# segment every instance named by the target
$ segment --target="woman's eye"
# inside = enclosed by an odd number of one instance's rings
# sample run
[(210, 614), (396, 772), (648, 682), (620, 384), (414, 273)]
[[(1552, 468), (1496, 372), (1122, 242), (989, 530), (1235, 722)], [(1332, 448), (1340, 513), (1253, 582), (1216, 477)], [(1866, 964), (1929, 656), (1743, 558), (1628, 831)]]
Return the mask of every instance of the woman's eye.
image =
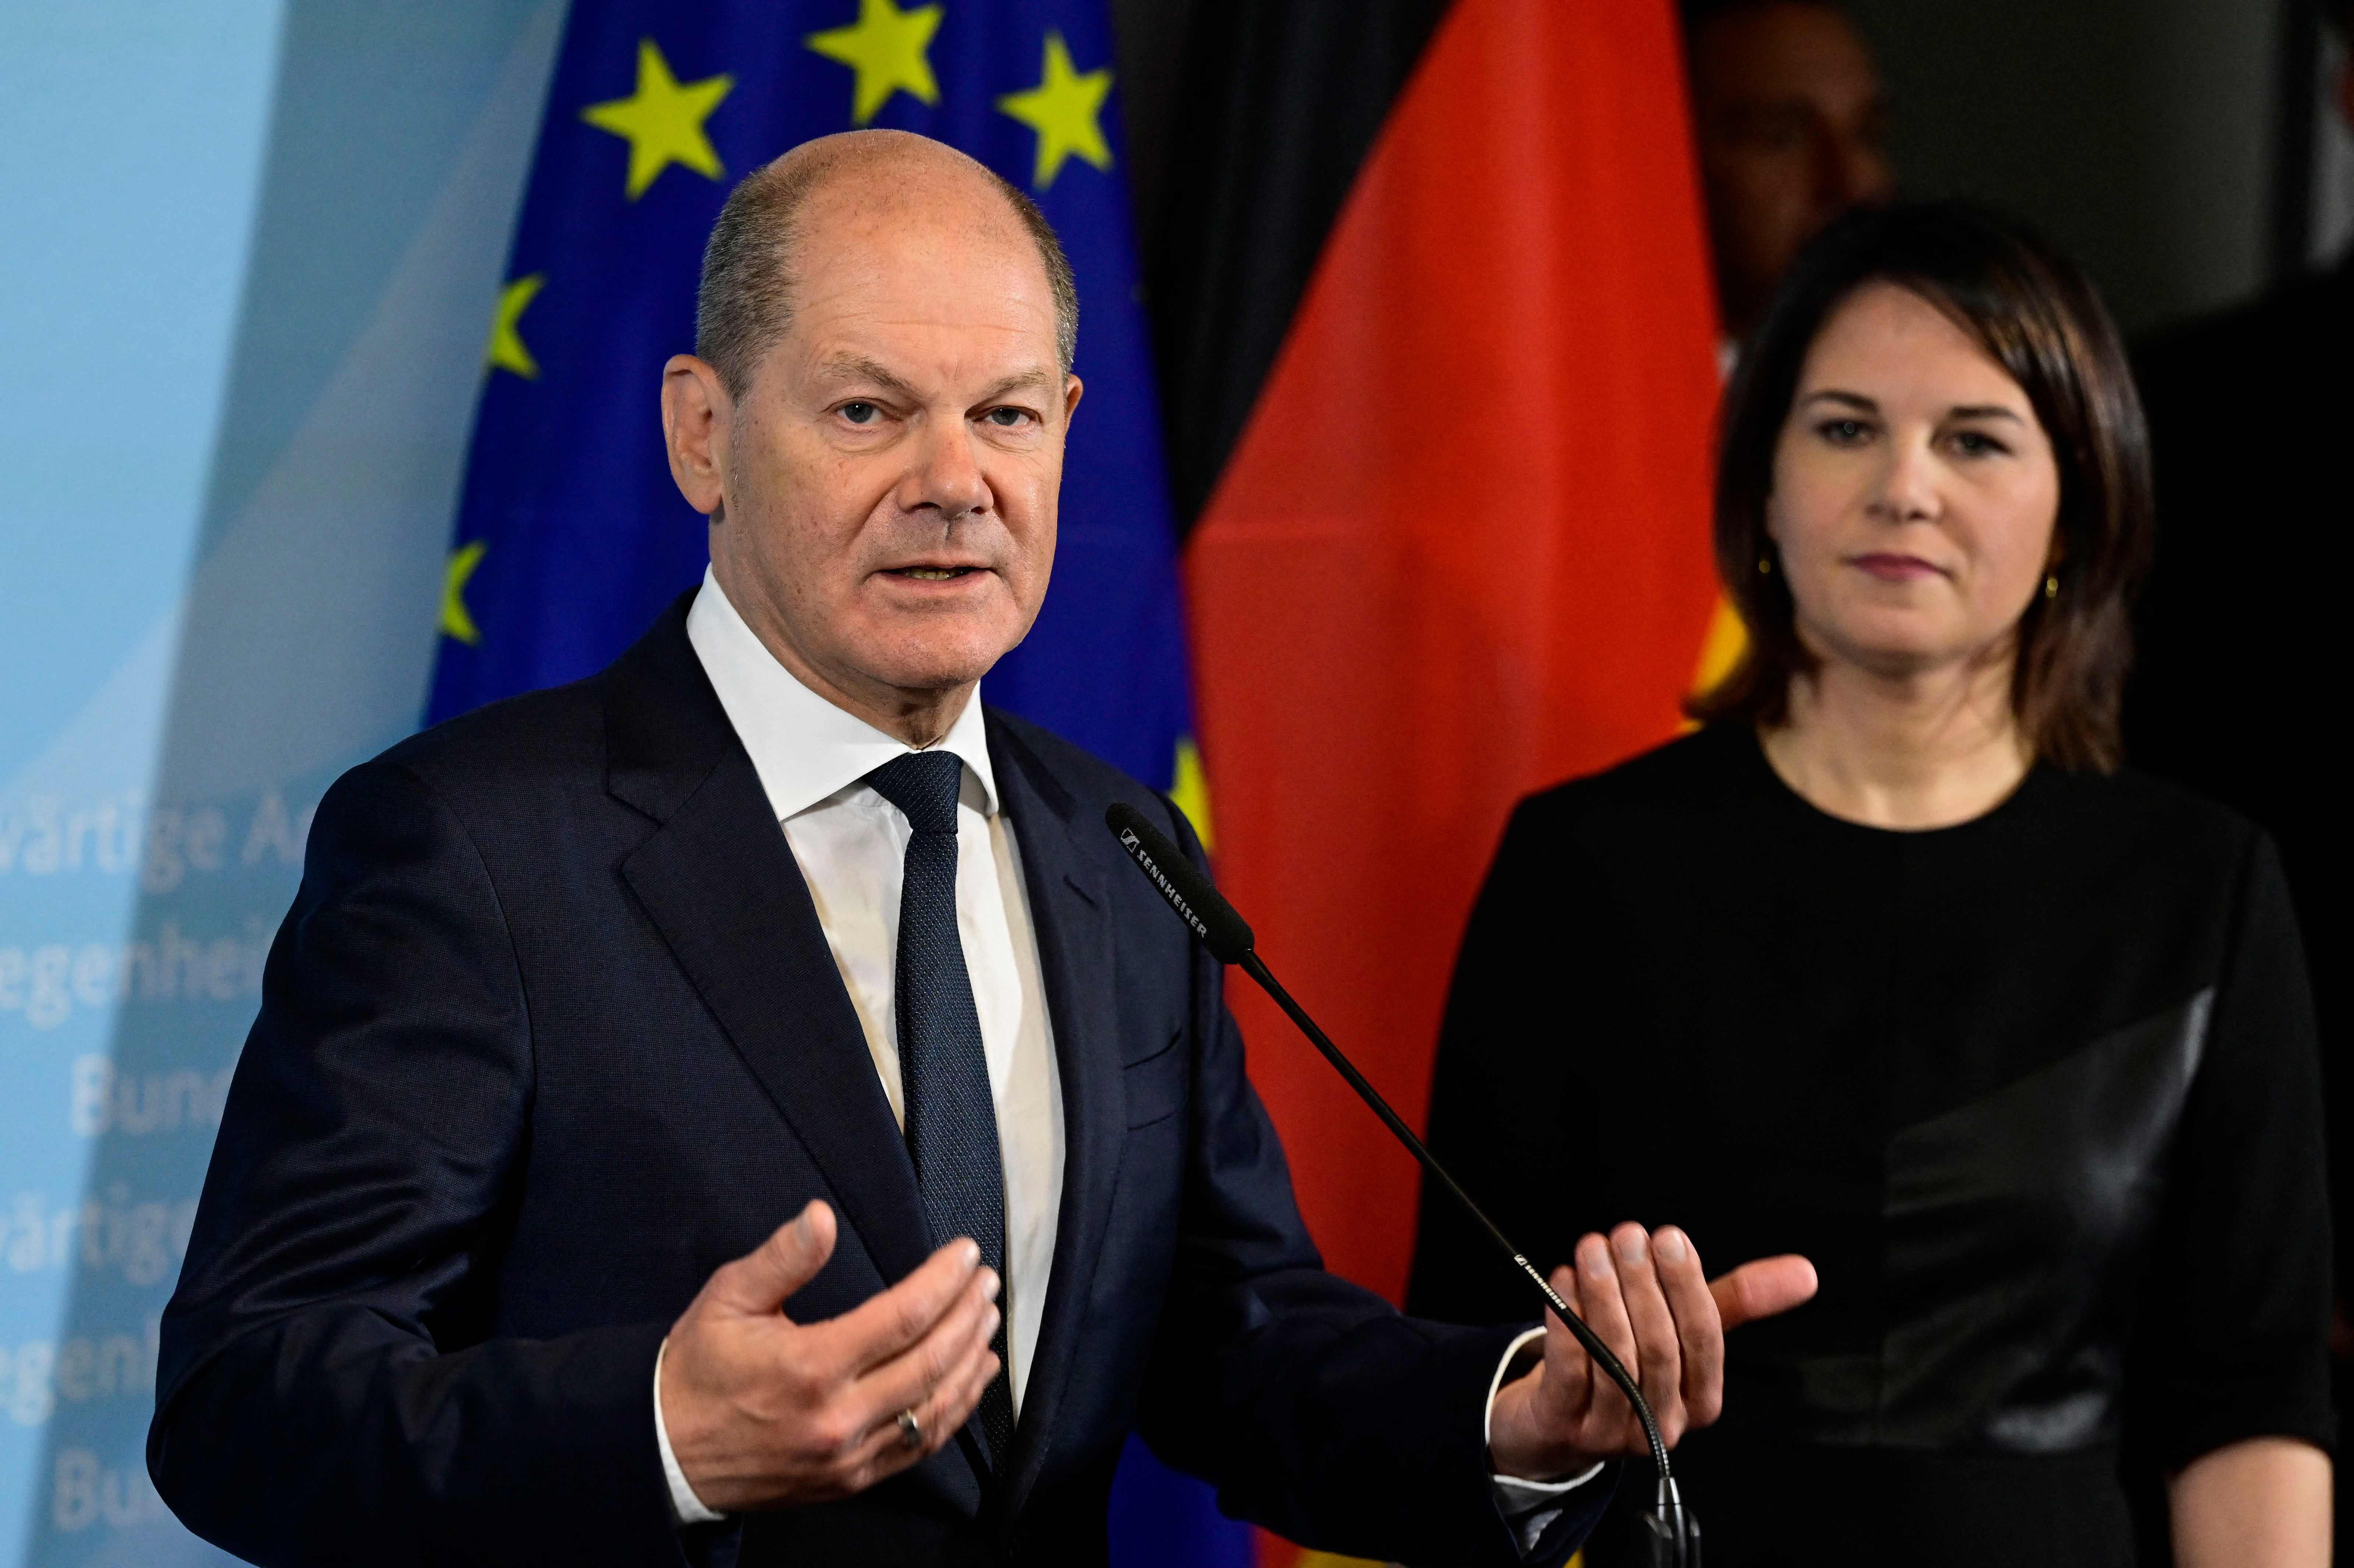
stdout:
[(1956, 449), (1967, 457), (2006, 452), (2009, 449), (1997, 440), (1980, 431), (1958, 431), (1954, 438)]
[(1863, 422), (1854, 419), (1832, 419), (1825, 421), (1818, 427), (1819, 432), (1824, 439), (1837, 445), (1851, 445), (1859, 443), (1869, 436), (1869, 429)]
[(843, 405), (840, 409), (841, 416), (851, 424), (863, 426), (870, 424), (879, 418), (880, 410), (875, 405), (862, 401), (854, 401)]

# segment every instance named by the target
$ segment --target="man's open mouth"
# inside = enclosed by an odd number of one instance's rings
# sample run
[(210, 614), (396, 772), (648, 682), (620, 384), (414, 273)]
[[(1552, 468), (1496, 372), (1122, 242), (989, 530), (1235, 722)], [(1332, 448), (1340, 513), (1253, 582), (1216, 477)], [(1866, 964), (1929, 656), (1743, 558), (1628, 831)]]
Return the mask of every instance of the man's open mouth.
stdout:
[(912, 567), (890, 569), (889, 575), (926, 581), (944, 581), (967, 575), (981, 568), (967, 567)]

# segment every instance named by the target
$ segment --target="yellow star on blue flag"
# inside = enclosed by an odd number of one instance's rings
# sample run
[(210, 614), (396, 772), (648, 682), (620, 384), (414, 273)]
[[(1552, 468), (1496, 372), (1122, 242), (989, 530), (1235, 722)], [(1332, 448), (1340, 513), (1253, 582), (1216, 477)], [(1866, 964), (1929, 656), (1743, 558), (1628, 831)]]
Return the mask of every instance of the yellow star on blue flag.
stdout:
[(866, 126), (895, 91), (904, 90), (927, 106), (938, 103), (939, 92), (927, 52), (942, 19), (942, 5), (935, 3), (902, 12), (893, 0), (860, 0), (859, 17), (854, 24), (808, 34), (803, 42), (810, 50), (852, 68), (854, 73), (852, 118), (854, 125)]
[(447, 560), (438, 628), (442, 633), (470, 646), (478, 645), (482, 638), (463, 597), (466, 585), (487, 548), (487, 540), (476, 539), (454, 549)]
[(639, 45), (636, 90), (631, 97), (592, 104), (581, 111), (581, 119), (631, 143), (625, 192), (634, 202), (669, 165), (676, 163), (716, 181), (722, 177), (725, 169), (704, 129), (704, 122), (734, 86), (734, 77), (723, 74), (687, 83), (678, 81), (655, 42), (646, 37)]
[(1042, 191), (1050, 188), (1066, 159), (1076, 155), (1099, 170), (1109, 170), (1114, 160), (1099, 122), (1099, 111), (1111, 88), (1113, 73), (1108, 67), (1078, 74), (1061, 32), (1049, 29), (1045, 37), (1042, 81), (1034, 88), (997, 98), (999, 111), (1032, 128), (1037, 135), (1033, 187)]
[(519, 334), (519, 318), (546, 281), (545, 273), (535, 273), (513, 281), (502, 288), (486, 351), (486, 364), (492, 368), (507, 370), (526, 379), (536, 379), (540, 367)]

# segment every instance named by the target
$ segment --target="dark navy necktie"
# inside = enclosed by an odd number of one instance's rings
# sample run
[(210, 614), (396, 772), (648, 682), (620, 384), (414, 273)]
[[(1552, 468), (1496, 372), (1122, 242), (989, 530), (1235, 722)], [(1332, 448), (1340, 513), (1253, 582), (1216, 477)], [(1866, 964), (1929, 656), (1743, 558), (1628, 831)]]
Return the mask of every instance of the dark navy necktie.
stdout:
[[(1004, 1188), (999, 1138), (982, 1038), (960, 936), (956, 902), (958, 854), (957, 811), (963, 762), (952, 753), (935, 751), (903, 756), (867, 775), (866, 781), (907, 817), (913, 831), (906, 852), (895, 977), (897, 1041), (907, 1142), (934, 1246), (961, 1234), (978, 1243), (983, 1262), (1005, 1278)], [(976, 1416), (993, 1461), (1002, 1455), (1014, 1425), (1008, 1377), (1002, 1371), (984, 1394)], [(991, 1346), (1008, 1369), (1005, 1324), (1002, 1321)], [(1010, 1313), (1010, 1283), (1000, 1303)]]

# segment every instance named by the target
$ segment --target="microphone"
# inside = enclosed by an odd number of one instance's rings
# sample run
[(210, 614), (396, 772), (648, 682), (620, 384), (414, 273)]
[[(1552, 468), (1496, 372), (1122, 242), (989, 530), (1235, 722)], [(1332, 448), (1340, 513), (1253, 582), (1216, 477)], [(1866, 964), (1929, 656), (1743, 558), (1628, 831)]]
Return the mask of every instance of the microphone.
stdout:
[(1635, 1379), (1608, 1346), (1572, 1310), (1545, 1277), (1442, 1166), (1416, 1134), (1280, 984), (1256, 953), (1252, 929), (1204, 874), (1136, 808), (1116, 801), (1106, 810), (1105, 823), (1168, 904), (1221, 963), (1239, 966), (1268, 994), (1426, 1171), (1461, 1207), (1530, 1282), (1593, 1361), (1627, 1397), (1645, 1432), (1658, 1481), (1656, 1502), (1642, 1515), (1645, 1561), (1656, 1568), (1700, 1568), (1700, 1527), (1681, 1500), (1673, 1478), (1670, 1457), (1654, 1414)]

